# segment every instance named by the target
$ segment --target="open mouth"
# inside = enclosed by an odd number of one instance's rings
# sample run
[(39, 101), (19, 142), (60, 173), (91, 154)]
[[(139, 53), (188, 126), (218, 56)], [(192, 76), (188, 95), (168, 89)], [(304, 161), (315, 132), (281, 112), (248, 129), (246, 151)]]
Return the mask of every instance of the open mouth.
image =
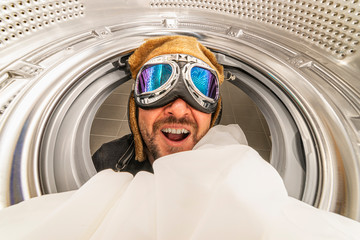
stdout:
[(164, 136), (167, 138), (172, 141), (181, 141), (187, 138), (190, 134), (191, 133), (187, 130), (183, 128), (177, 128), (179, 129), (173, 128), (165, 128), (160, 131), (164, 134)]

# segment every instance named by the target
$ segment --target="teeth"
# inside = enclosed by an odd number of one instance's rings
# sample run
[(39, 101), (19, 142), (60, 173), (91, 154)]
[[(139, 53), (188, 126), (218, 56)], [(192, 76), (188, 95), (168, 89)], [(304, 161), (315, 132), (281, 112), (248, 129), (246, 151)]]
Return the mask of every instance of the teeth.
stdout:
[(183, 129), (166, 128), (161, 130), (163, 131), (162, 132), (174, 134), (185, 134), (189, 133), (189, 131), (185, 129), (181, 128)]

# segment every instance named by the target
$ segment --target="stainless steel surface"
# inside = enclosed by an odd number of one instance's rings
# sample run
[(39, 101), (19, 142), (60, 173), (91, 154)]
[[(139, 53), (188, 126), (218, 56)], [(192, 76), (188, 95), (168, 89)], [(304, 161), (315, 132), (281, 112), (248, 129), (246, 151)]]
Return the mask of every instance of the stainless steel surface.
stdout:
[(154, 8), (159, 8), (170, 9), (179, 8), (198, 9), (225, 14), (229, 16), (233, 16), (251, 20), (256, 24), (263, 24), (273, 26), (277, 29), (284, 30), (294, 35), (298, 39), (313, 44), (326, 51), (334, 57), (340, 59), (353, 55), (358, 47), (360, 34), (359, 29), (360, 9), (359, 0), (343, 1), (322, 0), (308, 1), (293, 0), (283, 1), (271, 1), (265, 0), (253, 1), (249, 0), (233, 1), (193, 0), (151, 0), (150, 5)]
[[(360, 220), (360, 86), (359, 21), (360, 8), (358, 0), (346, 1), (230, 1), (191, 0), (175, 1), (77, 1), (73, 0), (53, 1), (30, 0), (26, 1), (7, 1), (1, 3), (1, 44), (0, 77), (0, 199), (2, 207), (45, 193), (61, 191), (77, 188), (95, 173), (91, 161), (88, 141), (92, 118), (100, 104), (111, 91), (125, 79), (123, 73), (114, 69), (113, 64), (119, 56), (127, 53), (141, 44), (145, 38), (167, 34), (184, 34), (198, 37), (202, 43), (237, 63), (235, 67), (249, 76), (240, 84), (256, 101), (267, 118), (272, 136), (276, 136), (271, 162), (283, 177), (290, 192), (294, 189), (297, 197), (320, 208)], [(55, 8), (57, 2), (66, 10), (57, 21), (21, 34), (26, 31), (25, 25), (16, 23), (30, 17), (28, 12), (20, 17), (25, 9), (34, 9), (34, 21), (45, 23), (45, 13), (49, 16), (57, 10), (50, 10), (50, 3)], [(300, 147), (291, 147), (293, 141), (302, 141), (306, 171), (301, 173), (301, 154), (291, 154)], [(70, 10), (77, 6), (77, 17), (69, 18)], [(292, 155), (296, 155), (293, 162), (287, 158)], [(289, 126), (292, 130), (289, 136), (286, 131)], [(18, 34), (12, 35), (16, 28)]]
[(55, 24), (84, 16), (84, 7), (83, 0), (66, 0), (54, 1), (32, 0), (22, 0), (18, 1), (4, 0), (0, 3), (1, 10), (0, 29), (0, 47), (5, 47), (13, 42), (23, 38), (27, 35), (36, 33), (36, 32), (50, 27)]

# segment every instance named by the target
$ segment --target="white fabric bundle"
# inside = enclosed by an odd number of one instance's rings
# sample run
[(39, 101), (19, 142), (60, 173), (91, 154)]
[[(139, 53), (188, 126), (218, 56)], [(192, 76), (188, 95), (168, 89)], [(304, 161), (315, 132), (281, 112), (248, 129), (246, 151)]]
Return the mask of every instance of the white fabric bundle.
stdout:
[(154, 174), (141, 172), (134, 177), (127, 173), (116, 173), (110, 170), (101, 171), (77, 191), (48, 195), (32, 199), (0, 211), (0, 239), (129, 239), (133, 240), (140, 239), (176, 240), (193, 239), (287, 239), (360, 239), (360, 223), (339, 215), (316, 209), (288, 196), (281, 178), (273, 167), (263, 160), (256, 152), (246, 145), (246, 140), (240, 128), (236, 125), (214, 127), (195, 147), (194, 150), (170, 155), (156, 160), (154, 164)]

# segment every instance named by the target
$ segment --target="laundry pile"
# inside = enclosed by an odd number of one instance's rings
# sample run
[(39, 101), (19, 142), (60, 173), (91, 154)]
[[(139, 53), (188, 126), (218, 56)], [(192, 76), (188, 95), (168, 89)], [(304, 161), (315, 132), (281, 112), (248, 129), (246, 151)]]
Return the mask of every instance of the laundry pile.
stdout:
[(166, 156), (154, 161), (154, 174), (141, 172), (134, 177), (127, 173), (117, 173), (107, 169), (97, 174), (78, 190), (69, 192), (47, 195), (32, 199), (0, 211), (0, 239), (62, 239), (159, 239), (163, 240), (206, 239), (277, 239), (318, 239), (360, 239), (360, 223), (336, 214), (320, 210), (288, 196), (281, 178), (273, 167), (262, 159), (256, 151), (246, 145), (246, 140), (240, 128), (235, 125), (215, 127), (195, 146), (194, 150)]

